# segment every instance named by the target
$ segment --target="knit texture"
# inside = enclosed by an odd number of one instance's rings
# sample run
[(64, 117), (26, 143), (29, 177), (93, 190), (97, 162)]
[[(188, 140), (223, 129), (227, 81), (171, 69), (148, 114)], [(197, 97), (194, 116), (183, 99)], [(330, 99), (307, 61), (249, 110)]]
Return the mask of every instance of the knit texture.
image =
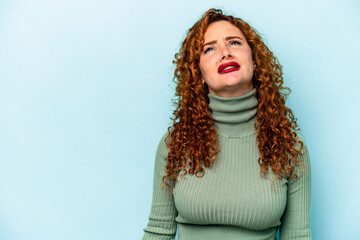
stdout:
[(162, 189), (162, 178), (165, 174), (166, 158), (168, 151), (164, 141), (166, 134), (161, 139), (156, 153), (153, 189), (153, 197), (149, 221), (142, 240), (167, 240), (174, 239), (178, 228), (178, 240), (216, 240), (220, 239), (231, 240), (262, 240), (274, 240), (279, 226), (280, 228), (280, 240), (300, 239), (305, 240), (311, 239), (310, 218), (311, 173), (309, 155), (304, 142), (303, 153), (299, 158), (305, 165), (305, 172), (295, 168), (298, 178), (277, 180), (270, 170), (265, 178), (260, 177), (259, 152), (256, 141), (257, 132), (254, 127), (256, 120), (257, 106), (256, 89), (242, 96), (231, 98), (224, 98), (209, 94), (210, 101), (209, 106), (212, 111), (215, 126), (218, 130), (219, 144), (219, 153), (212, 168), (205, 168), (205, 175), (201, 178), (188, 174), (178, 179), (172, 195)]

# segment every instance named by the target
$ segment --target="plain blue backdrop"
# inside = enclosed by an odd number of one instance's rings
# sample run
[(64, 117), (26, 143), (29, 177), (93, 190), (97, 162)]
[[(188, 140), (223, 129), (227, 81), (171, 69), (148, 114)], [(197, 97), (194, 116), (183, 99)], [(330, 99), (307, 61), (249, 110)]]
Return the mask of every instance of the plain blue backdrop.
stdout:
[(288, 104), (294, 111), (309, 149), (312, 163), (312, 225), (313, 239), (360, 239), (359, 146), (359, 128), (360, 4), (357, 0), (235, 1), (195, 0), (166, 1), (65, 0), (61, 1), (32, 0), (1, 0), (0, 8), (0, 240), (55, 240), (140, 239), (147, 223), (151, 205), (154, 158), (157, 145), (169, 124), (173, 108), (171, 100), (174, 95), (173, 73), (174, 69), (172, 61), (187, 31), (207, 9), (214, 7), (221, 8), (227, 13), (243, 18), (262, 34), (264, 40), (283, 65), (285, 83), (293, 90)]

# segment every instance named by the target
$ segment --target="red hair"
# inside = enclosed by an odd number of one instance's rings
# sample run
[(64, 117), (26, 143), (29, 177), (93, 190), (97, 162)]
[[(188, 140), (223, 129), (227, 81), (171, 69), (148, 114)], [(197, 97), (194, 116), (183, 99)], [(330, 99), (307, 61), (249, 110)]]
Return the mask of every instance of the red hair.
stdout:
[(296, 132), (299, 128), (292, 112), (285, 104), (286, 98), (290, 93), (290, 89), (283, 86), (282, 67), (278, 60), (264, 43), (257, 31), (242, 19), (223, 14), (222, 10), (210, 9), (202, 17), (188, 32), (187, 36), (183, 42), (179, 53), (175, 54), (175, 81), (177, 85), (174, 103), (177, 105), (173, 115), (173, 124), (168, 130), (168, 136), (164, 139), (169, 150), (167, 157), (166, 174), (163, 178), (164, 185), (173, 188), (179, 173), (183, 170), (182, 176), (188, 173), (201, 178), (205, 173), (204, 167), (211, 168), (218, 152), (218, 141), (217, 132), (213, 125), (213, 119), (208, 104), (208, 87), (202, 83), (199, 65), (200, 56), (203, 48), (205, 31), (210, 24), (217, 21), (228, 21), (240, 29), (244, 35), (252, 51), (253, 59), (256, 65), (252, 81), (253, 85), (256, 89), (256, 97), (258, 101), (257, 119), (255, 126), (260, 154), (258, 161), (261, 167), (261, 176), (265, 177), (270, 168), (277, 178), (289, 177), (296, 178), (297, 176), (294, 170), (294, 166), (302, 166), (301, 162), (297, 159), (303, 146), (302, 141), (298, 140)]

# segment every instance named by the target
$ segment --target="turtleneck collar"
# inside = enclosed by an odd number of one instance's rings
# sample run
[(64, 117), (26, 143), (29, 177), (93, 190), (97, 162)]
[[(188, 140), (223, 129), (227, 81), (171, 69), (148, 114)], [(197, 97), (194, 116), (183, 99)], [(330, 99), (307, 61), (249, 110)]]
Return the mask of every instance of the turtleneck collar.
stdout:
[(256, 121), (257, 111), (257, 106), (258, 102), (255, 94), (256, 90), (255, 88), (247, 94), (241, 96), (228, 98), (218, 96), (212, 94), (208, 94), (209, 100), (209, 108), (211, 109), (213, 118), (214, 120), (214, 124), (218, 131), (218, 135), (227, 136), (244, 136), (249, 135), (256, 132), (254, 125)]

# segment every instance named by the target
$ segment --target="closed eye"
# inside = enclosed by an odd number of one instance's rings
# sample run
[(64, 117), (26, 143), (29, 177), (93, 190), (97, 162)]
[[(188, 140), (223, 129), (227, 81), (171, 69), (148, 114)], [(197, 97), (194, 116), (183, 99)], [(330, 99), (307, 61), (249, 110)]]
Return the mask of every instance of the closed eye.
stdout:
[(230, 45), (240, 45), (242, 44), (238, 41), (234, 41), (236, 40), (232, 41), (231, 40)]
[(204, 54), (206, 54), (208, 52), (213, 50), (213, 48), (211, 47), (209, 47), (205, 49)]

